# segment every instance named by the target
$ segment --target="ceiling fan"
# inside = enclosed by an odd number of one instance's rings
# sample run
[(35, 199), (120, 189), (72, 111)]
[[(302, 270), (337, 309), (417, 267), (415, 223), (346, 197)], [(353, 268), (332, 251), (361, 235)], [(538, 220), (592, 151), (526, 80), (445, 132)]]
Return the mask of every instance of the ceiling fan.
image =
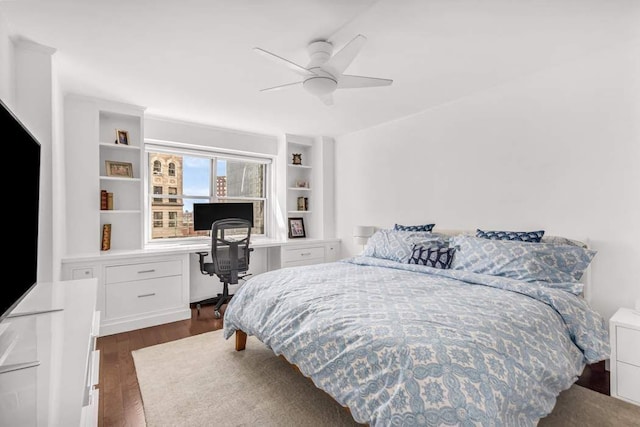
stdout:
[(324, 39), (311, 42), (307, 48), (311, 60), (306, 68), (293, 62), (258, 47), (253, 48), (256, 52), (281, 64), (303, 77), (300, 81), (262, 89), (261, 92), (278, 90), (289, 87), (302, 85), (305, 90), (318, 97), (327, 105), (333, 105), (333, 92), (338, 89), (359, 88), (382, 86), (390, 86), (394, 80), (342, 74), (352, 62), (366, 41), (366, 37), (358, 35), (333, 56), (333, 44)]

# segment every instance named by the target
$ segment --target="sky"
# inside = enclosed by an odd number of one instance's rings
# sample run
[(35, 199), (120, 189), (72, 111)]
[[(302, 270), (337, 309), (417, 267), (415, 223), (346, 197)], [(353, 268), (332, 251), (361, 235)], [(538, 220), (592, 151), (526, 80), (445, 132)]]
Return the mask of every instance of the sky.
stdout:
[[(210, 159), (199, 157), (183, 156), (183, 194), (209, 196), (210, 167)], [(217, 176), (226, 176), (226, 160), (217, 160)], [(194, 201), (199, 202), (207, 202), (204, 200), (184, 199), (184, 211), (193, 211), (193, 205)]]

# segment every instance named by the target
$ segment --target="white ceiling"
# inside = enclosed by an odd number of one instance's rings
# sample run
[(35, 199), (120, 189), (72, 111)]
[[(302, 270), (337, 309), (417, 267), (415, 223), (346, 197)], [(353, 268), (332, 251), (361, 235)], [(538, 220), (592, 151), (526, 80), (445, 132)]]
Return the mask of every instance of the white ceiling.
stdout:
[[(56, 60), (61, 83), (65, 91), (147, 106), (147, 114), (268, 134), (285, 133), (337, 136), (416, 113), (449, 102), (638, 36), (640, 5), (639, 0), (483, 0), (112, 0), (0, 1), (0, 9), (14, 34), (57, 49)], [(342, 89), (334, 93), (335, 105), (328, 107), (298, 86), (274, 92), (259, 92), (260, 89), (299, 80), (297, 74), (256, 54), (251, 48), (258, 46), (305, 66), (308, 61), (306, 43), (324, 37), (338, 49), (359, 33), (369, 39), (346, 73), (393, 79), (393, 86), (361, 89)]]

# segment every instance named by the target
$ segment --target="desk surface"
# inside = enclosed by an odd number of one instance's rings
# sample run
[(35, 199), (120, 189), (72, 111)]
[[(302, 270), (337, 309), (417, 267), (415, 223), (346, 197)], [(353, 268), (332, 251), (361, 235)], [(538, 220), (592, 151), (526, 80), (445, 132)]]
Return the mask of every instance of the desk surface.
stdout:
[[(211, 245), (210, 240), (199, 243), (173, 243), (165, 244), (163, 243), (153, 244), (143, 249), (129, 250), (113, 250), (73, 255), (69, 255), (62, 258), (62, 264), (81, 261), (96, 261), (108, 259), (128, 258), (134, 256), (143, 256), (172, 255), (179, 254), (210, 250)], [(261, 238), (252, 239), (250, 246), (257, 249), (264, 248), (289, 246), (292, 245), (309, 245), (336, 242), (341, 240), (337, 238), (321, 239), (296, 239), (284, 240)]]

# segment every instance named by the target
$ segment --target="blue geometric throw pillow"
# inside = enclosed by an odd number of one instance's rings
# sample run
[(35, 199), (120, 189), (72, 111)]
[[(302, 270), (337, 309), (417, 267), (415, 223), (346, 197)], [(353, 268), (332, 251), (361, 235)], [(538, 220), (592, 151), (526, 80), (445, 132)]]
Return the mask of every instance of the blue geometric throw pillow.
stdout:
[(442, 269), (449, 269), (451, 265), (455, 251), (455, 248), (451, 247), (427, 247), (416, 245), (414, 245), (411, 257), (409, 259), (408, 264), (414, 264), (425, 265), (430, 267)]
[(431, 232), (436, 224), (411, 225), (401, 225), (396, 223), (393, 229), (397, 231), (412, 231), (427, 232)]
[(485, 231), (477, 229), (476, 233), (476, 237), (494, 240), (508, 240), (512, 241), (533, 242), (540, 243), (545, 231), (543, 230), (528, 232), (524, 231), (520, 232), (508, 231)]

